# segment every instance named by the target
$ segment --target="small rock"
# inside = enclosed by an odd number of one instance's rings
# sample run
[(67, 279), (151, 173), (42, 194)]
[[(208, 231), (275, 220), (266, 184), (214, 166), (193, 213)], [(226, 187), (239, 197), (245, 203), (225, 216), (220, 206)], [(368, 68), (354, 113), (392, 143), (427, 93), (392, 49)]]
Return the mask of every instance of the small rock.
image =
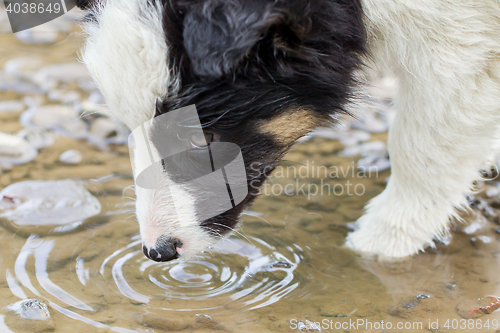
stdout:
[(66, 104), (73, 103), (79, 101), (81, 97), (79, 93), (75, 91), (69, 91), (69, 92), (62, 90), (50, 90), (48, 94), (48, 98), (52, 101), (60, 102)]
[(33, 72), (39, 69), (44, 63), (38, 58), (30, 57), (21, 57), (19, 58), (12, 59), (6, 62), (4, 68), (4, 72), (9, 75), (17, 77), (23, 77), (30, 78)]
[(44, 102), (44, 95), (42, 94), (38, 94), (40, 95), (33, 95), (25, 96), (24, 99), (24, 103), (30, 108), (37, 107), (41, 106)]
[(117, 132), (117, 127), (115, 122), (109, 118), (101, 117), (92, 122), (90, 127), (89, 134), (92, 138), (91, 142), (92, 141), (102, 141), (113, 136), (116, 136)]
[(493, 296), (489, 296), (473, 300), (465, 300), (458, 303), (456, 308), (458, 315), (465, 319), (478, 318), (491, 313), (495, 311), (500, 308), (500, 302), (498, 298)]
[(315, 323), (308, 320), (305, 320), (305, 324), (304, 322), (299, 322), (297, 325), (297, 331), (300, 332), (308, 332), (306, 333), (313, 332), (321, 332), (321, 328), (319, 324), (318, 326), (318, 323)]
[(55, 141), (55, 137), (54, 134), (42, 128), (26, 128), (17, 134), (17, 136), (23, 139), (28, 141), (32, 146), (38, 149), (48, 147), (53, 145)]
[(364, 131), (354, 130), (350, 130), (345, 133), (345, 135), (343, 135), (339, 138), (340, 142), (342, 145), (347, 147), (351, 146), (355, 146), (362, 142), (368, 141), (371, 137), (370, 133)]
[(81, 185), (72, 180), (47, 181), (28, 181), (16, 183), (9, 186), (0, 191), (0, 216), (6, 220), (17, 226), (64, 225), (85, 220), (100, 213), (102, 204)]
[(36, 45), (51, 44), (56, 42), (59, 36), (59, 32), (52, 28), (37, 26), (30, 29), (25, 30), (14, 34), (16, 38), (24, 43), (29, 44)]
[(372, 141), (370, 142), (364, 143), (358, 146), (346, 148), (343, 151), (341, 155), (348, 157), (359, 155), (365, 156), (370, 155), (374, 155), (376, 154), (380, 156), (387, 154), (387, 148), (385, 143), (381, 141)]
[(0, 91), (13, 91), (19, 94), (38, 94), (42, 92), (40, 88), (34, 84), (18, 77), (13, 77), (6, 74), (0, 71)]
[(79, 119), (77, 114), (73, 109), (66, 106), (58, 105), (48, 105), (44, 106), (30, 108), (21, 115), (20, 122), (26, 127), (40, 127), (57, 131), (66, 136), (77, 139), (81, 139), (86, 137), (86, 124), (80, 119)]
[(471, 239), (471, 243), (472, 243), (474, 247), (479, 248), (484, 244), (486, 244), (491, 243), (491, 239), (487, 236), (481, 235), (480, 236), (472, 237)]
[(377, 156), (371, 155), (372, 156), (367, 156), (362, 158), (358, 160), (357, 167), (361, 170), (366, 172), (370, 172), (375, 170), (377, 172), (386, 170), (390, 168), (391, 167), (391, 163), (389, 159), (384, 157)]
[(13, 167), (13, 165), (8, 163), (0, 163), (0, 171), (11, 171)]
[(479, 213), (475, 213), (476, 217), (476, 219), (469, 224), (469, 225), (464, 228), (463, 228), (462, 232), (468, 235), (474, 234), (475, 233), (488, 225), (488, 221), (486, 219), (482, 214), (478, 212)]
[(224, 326), (219, 323), (208, 315), (200, 314), (196, 314), (196, 324), (197, 328), (202, 329), (208, 329), (212, 331), (219, 330), (225, 330)]
[(19, 313), (21, 318), (28, 319), (42, 320), (46, 320), (50, 318), (50, 313), (46, 304), (36, 299), (31, 299), (26, 301), (21, 304), (21, 309)]
[(417, 311), (428, 312), (432, 312), (436, 310), (436, 303), (433, 303), (429, 295), (421, 294), (414, 297), (403, 300), (389, 310), (389, 314), (392, 316), (408, 319), (413, 317)]
[(96, 105), (103, 104), (105, 103), (104, 98), (100, 92), (98, 91), (94, 91), (89, 95), (88, 100), (88, 102), (93, 104)]
[(0, 102), (0, 113), (16, 113), (25, 110), (25, 104), (20, 101), (3, 101), (5, 102)]
[(83, 64), (77, 62), (58, 64), (43, 67), (37, 72), (33, 80), (39, 84), (39, 85), (44, 86), (47, 81), (52, 81), (58, 83), (67, 83), (76, 82), (81, 79), (91, 80), (90, 74), (87, 69)]
[(4, 164), (8, 164), (15, 165), (24, 164), (34, 159), (38, 155), (37, 149), (32, 146), (29, 142), (19, 137), (0, 132), (0, 163)]
[(156, 329), (168, 331), (179, 331), (183, 330), (188, 327), (188, 323), (184, 321), (176, 319), (169, 319), (162, 317), (158, 315), (156, 316), (152, 314), (144, 314), (142, 316), (140, 324)]
[(82, 162), (83, 158), (81, 152), (77, 150), (69, 150), (64, 152), (60, 155), (59, 160), (64, 163), (71, 164), (77, 164), (81, 162)]
[(55, 325), (51, 316), (48, 306), (42, 302), (36, 299), (28, 299), (30, 300), (20, 301), (7, 307), (19, 315), (20, 316), (7, 316), (5, 322), (6, 324), (16, 332), (27, 332), (34, 333), (51, 332), (55, 330)]
[(283, 261), (279, 261), (275, 263), (270, 267), (275, 268), (291, 268), (292, 266), (289, 262)]

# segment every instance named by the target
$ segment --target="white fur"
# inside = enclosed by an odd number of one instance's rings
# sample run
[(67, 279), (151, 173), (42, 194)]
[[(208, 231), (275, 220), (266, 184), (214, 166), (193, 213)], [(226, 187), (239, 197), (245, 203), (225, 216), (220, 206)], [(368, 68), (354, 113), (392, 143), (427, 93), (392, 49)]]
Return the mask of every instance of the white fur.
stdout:
[[(366, 214), (358, 220), (358, 230), (348, 235), (347, 244), (354, 249), (389, 257), (404, 257), (421, 251), (448, 232), (449, 219), (456, 214), (456, 209), (465, 207), (463, 194), (470, 191), (472, 182), (477, 179), (480, 166), (491, 157), (494, 135), (500, 120), (500, 2), (496, 0), (363, 0), (373, 53), (378, 61), (389, 63), (399, 80), (399, 90), (396, 102), (398, 113), (389, 137), (389, 147), (392, 164), (392, 174), (388, 187), (368, 204)], [(155, 101), (175, 92), (178, 86), (175, 74), (169, 69), (159, 1), (152, 1), (156, 6), (148, 6), (146, 1), (134, 0), (108, 0), (100, 4), (99, 25), (88, 24), (85, 29), (89, 36), (83, 58), (99, 85), (113, 113), (132, 129), (153, 117)], [(137, 214), (145, 244), (152, 247), (156, 238), (165, 233), (181, 240), (184, 244), (181, 254), (194, 254), (214, 241), (199, 227), (194, 214), (193, 202), (185, 189), (169, 186), (172, 195), (186, 197), (185, 205), (175, 213), (167, 190), (148, 190), (137, 188)], [(137, 151), (135, 163), (146, 163), (145, 151)], [(170, 186), (168, 177), (161, 177), (158, 181)]]
[[(93, 11), (98, 18), (98, 24), (92, 22), (84, 24), (84, 29), (88, 36), (84, 50), (83, 59), (101, 90), (112, 113), (132, 130), (154, 117), (156, 102), (169, 94), (174, 95), (178, 89), (178, 79), (168, 66), (168, 50), (162, 25), (162, 9), (160, 1), (152, 1), (152, 5), (148, 5), (147, 1), (135, 0), (106, 0), (98, 3)], [(163, 189), (159, 190), (147, 189), (136, 186), (136, 213), (140, 228), (143, 244), (150, 248), (154, 248), (157, 238), (164, 235), (178, 239), (184, 244), (177, 249), (181, 256), (195, 255), (217, 241), (201, 228), (195, 215), (194, 200), (187, 190), (171, 182), (166, 174), (159, 172), (156, 181)], [(133, 162), (135, 170), (142, 170), (151, 163), (148, 150), (135, 148)], [(171, 195), (182, 199), (181, 204), (174, 207)]]
[[(183, 245), (177, 248), (179, 254), (185, 257), (197, 254), (215, 243), (217, 239), (211, 236), (200, 227), (199, 222), (195, 214), (194, 199), (189, 191), (181, 186), (172, 182), (167, 175), (160, 170), (154, 174), (158, 177), (155, 181), (161, 189), (145, 189), (136, 185), (136, 213), (140, 226), (141, 235), (143, 244), (150, 248), (154, 248), (157, 240), (160, 236), (164, 235), (172, 237), (181, 241)], [(136, 170), (143, 170), (145, 166), (150, 166), (148, 151), (141, 149), (135, 149), (133, 161)], [(182, 198), (174, 204), (172, 197), (177, 199)], [(150, 148), (154, 149), (152, 143)], [(158, 155), (157, 151), (152, 153)]]
[(162, 25), (162, 10), (160, 1), (152, 1), (152, 5), (148, 5), (148, 1), (132, 0), (125, 1), (117, 0), (106, 0), (97, 3), (94, 11), (98, 18), (99, 23), (88, 23), (84, 25), (84, 29), (88, 36), (85, 45), (83, 59), (106, 99), (112, 113), (132, 129), (137, 127), (154, 116), (156, 101), (165, 97), (169, 91), (174, 94), (177, 86), (175, 73), (171, 73), (168, 64), (168, 50)]
[(470, 192), (473, 181), (479, 178), (478, 169), (492, 156), (493, 142), (500, 119), (500, 2), (495, 0), (424, 0), (414, 1), (392, 0), (364, 0), (364, 8), (372, 46), (377, 61), (383, 61), (390, 64), (399, 81), (399, 91), (395, 102), (398, 112), (389, 136), (389, 149), (392, 166), (392, 174), (387, 188), (368, 204), (366, 213), (357, 222), (358, 230), (348, 235), (347, 244), (353, 249), (388, 257), (402, 257), (418, 253), (448, 232), (449, 219), (456, 215), (456, 208), (465, 208), (464, 193)]

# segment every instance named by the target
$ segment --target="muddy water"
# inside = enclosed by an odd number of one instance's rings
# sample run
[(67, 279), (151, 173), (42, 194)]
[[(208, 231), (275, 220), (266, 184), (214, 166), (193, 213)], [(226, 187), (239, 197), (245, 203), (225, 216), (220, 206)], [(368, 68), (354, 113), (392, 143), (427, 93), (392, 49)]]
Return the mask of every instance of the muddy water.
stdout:
[[(41, 149), (33, 161), (4, 170), (0, 175), (0, 189), (27, 180), (76, 179), (99, 200), (102, 208), (100, 214), (67, 228), (51, 225), (21, 225), (3, 218), (0, 233), (0, 332), (215, 332), (273, 332), (318, 331), (307, 321), (319, 323), (322, 332), (491, 332), (500, 331), (500, 314), (471, 310), (492, 303), (488, 296), (500, 295), (500, 240), (495, 207), (500, 207), (496, 183), (480, 184), (494, 194), (481, 203), (467, 216), (468, 224), (455, 226), (449, 246), (442, 245), (414, 258), (394, 263), (383, 263), (356, 255), (343, 246), (345, 237), (367, 201), (382, 191), (390, 174), (388, 170), (362, 174), (355, 168), (357, 157), (342, 157), (343, 146), (336, 140), (316, 137), (297, 145), (288, 155), (255, 203), (243, 218), (243, 223), (234, 235), (210, 251), (190, 260), (162, 263), (151, 262), (142, 255), (138, 226), (134, 218), (132, 181), (127, 146), (109, 145), (99, 148), (85, 140), (76, 140), (58, 134), (53, 145)], [(8, 34), (0, 35), (0, 69), (10, 59), (34, 55), (41, 60), (40, 66), (74, 61), (82, 39), (77, 30), (49, 46), (27, 46)], [(0, 101), (38, 99), (43, 104), (54, 104), (43, 91), (6, 88), (0, 92)], [(25, 319), (20, 302), (35, 298), (47, 306), (50, 318)], [(19, 121), (21, 112), (0, 114), (0, 131), (13, 134), (23, 129)], [(60, 154), (70, 149), (78, 149), (82, 154), (82, 162), (71, 166), (59, 161)], [(77, 91), (83, 101), (91, 94), (74, 83), (68, 83), (63, 89)], [(371, 141), (386, 140), (386, 133), (372, 135)]]

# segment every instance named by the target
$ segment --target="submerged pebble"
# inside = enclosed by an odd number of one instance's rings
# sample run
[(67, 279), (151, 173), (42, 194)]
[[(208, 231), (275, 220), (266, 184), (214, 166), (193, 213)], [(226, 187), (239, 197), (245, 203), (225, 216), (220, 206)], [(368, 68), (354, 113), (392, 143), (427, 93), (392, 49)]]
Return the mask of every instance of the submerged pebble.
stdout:
[(92, 80), (88, 71), (85, 66), (81, 63), (75, 62), (70, 63), (56, 64), (44, 67), (39, 70), (34, 77), (34, 81), (38, 83), (41, 86), (47, 87), (52, 86), (52, 87), (56, 86), (60, 83), (67, 83), (76, 82), (79, 80)]
[(28, 141), (20, 137), (0, 132), (0, 164), (17, 165), (26, 163), (34, 159), (37, 155), (37, 149), (32, 146)]
[(54, 130), (66, 136), (77, 139), (85, 138), (86, 134), (86, 124), (80, 119), (78, 117), (77, 113), (72, 108), (61, 105), (47, 105), (43, 106), (30, 108), (21, 115), (20, 120), (23, 125), (27, 127), (41, 127), (41, 128)]
[(35, 148), (39, 149), (48, 147), (53, 145), (55, 141), (55, 137), (53, 133), (42, 128), (36, 128), (26, 128), (19, 132), (17, 136), (27, 141)]
[(201, 314), (196, 314), (196, 320), (195, 320), (197, 328), (204, 329), (208, 329), (212, 331), (226, 331), (225, 327), (211, 317), (207, 315)]
[(292, 266), (289, 262), (283, 261), (279, 261), (275, 263), (270, 267), (275, 268), (292, 268)]
[(5, 322), (8, 326), (10, 328), (16, 332), (26, 332), (35, 333), (50, 332), (55, 330), (55, 325), (51, 316), (49, 308), (45, 303), (37, 299), (27, 299), (29, 300), (20, 301), (7, 307), (19, 316), (7, 316)]
[(21, 317), (25, 319), (46, 320), (50, 318), (50, 313), (46, 304), (36, 299), (31, 299), (21, 303), (19, 313)]
[(25, 109), (25, 105), (21, 101), (17, 101), (13, 100), (14, 101), (6, 101), (0, 102), (0, 113), (15, 113), (23, 111)]
[(59, 160), (64, 163), (71, 164), (77, 164), (81, 162), (83, 158), (81, 152), (77, 150), (69, 150), (64, 152), (60, 155)]
[(307, 333), (312, 332), (321, 332), (321, 328), (319, 324), (320, 323), (315, 323), (308, 320), (305, 320), (305, 324), (304, 322), (298, 322), (297, 327), (297, 331), (299, 332), (303, 332)]
[(72, 180), (47, 181), (27, 181), (13, 184), (3, 189), (0, 193), (0, 217), (5, 219), (18, 226), (61, 225), (68, 224), (84, 220), (100, 213), (101, 209), (101, 205), (97, 199), (93, 196), (80, 184)]
[(52, 29), (40, 26), (25, 30), (19, 32), (15, 34), (16, 38), (24, 43), (29, 44), (36, 45), (51, 44), (57, 41), (59, 34), (57, 30)]
[(21, 78), (25, 78), (29, 79), (32, 75), (34, 71), (38, 70), (44, 63), (38, 58), (32, 57), (21, 57), (19, 58), (11, 59), (5, 63), (4, 68), (4, 72), (8, 75)]
[(117, 134), (117, 124), (112, 120), (108, 118), (104, 117), (100, 117), (95, 120), (90, 127), (89, 133), (91, 142), (100, 142)]

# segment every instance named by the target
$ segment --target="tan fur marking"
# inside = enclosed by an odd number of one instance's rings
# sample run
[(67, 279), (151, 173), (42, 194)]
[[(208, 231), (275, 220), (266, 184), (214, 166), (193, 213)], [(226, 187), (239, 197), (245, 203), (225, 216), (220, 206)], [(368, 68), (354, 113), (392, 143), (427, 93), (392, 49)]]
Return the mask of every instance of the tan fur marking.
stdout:
[(320, 125), (322, 119), (316, 115), (313, 111), (302, 109), (298, 110), (287, 110), (271, 119), (262, 122), (259, 126), (259, 131), (266, 134), (273, 136), (276, 141), (281, 144), (288, 144), (292, 143), (301, 137), (305, 135)]

